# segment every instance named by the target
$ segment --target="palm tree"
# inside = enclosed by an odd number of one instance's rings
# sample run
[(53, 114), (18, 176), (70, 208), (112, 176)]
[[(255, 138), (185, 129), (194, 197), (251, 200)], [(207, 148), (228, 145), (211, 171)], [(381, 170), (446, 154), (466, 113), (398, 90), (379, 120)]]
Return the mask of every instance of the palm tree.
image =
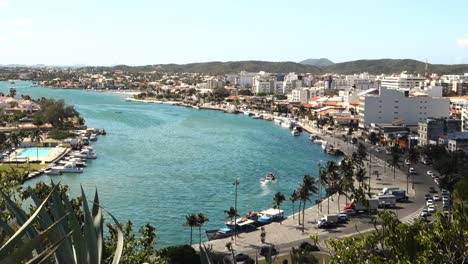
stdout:
[(202, 213), (199, 213), (197, 216), (197, 225), (199, 228), (199, 243), (201, 243), (201, 227), (206, 223), (210, 220), (209, 219), (207, 215)]
[(240, 216), (237, 214), (237, 210), (233, 207), (229, 207), (231, 208), (229, 210), (225, 210), (224, 213), (227, 214), (227, 215), (231, 222), (232, 221), (233, 221), (234, 218)]
[(295, 190), (291, 193), (290, 200), (292, 203), (293, 215), (293, 219), (295, 219), (294, 216), (295, 218), (294, 209), (294, 204), (298, 199), (299, 201), (299, 198), (297, 190)]
[(310, 201), (310, 196), (313, 194), (317, 194), (318, 190), (317, 185), (318, 181), (309, 175), (304, 175), (303, 182), (299, 189), (299, 196), (302, 202), (302, 231), (304, 234), (305, 226), (304, 228), (305, 220), (305, 213), (306, 201)]
[(30, 136), (31, 143), (32, 142), (36, 143), (37, 159), (38, 161), (38, 147), (39, 143), (43, 140), (42, 133), (43, 132), (39, 129), (38, 129), (31, 131)]
[(344, 183), (343, 179), (345, 179), (338, 173), (332, 173), (329, 180), (331, 184), (331, 190), (333, 190), (333, 193), (338, 193), (338, 200), (337, 202), (338, 210), (339, 212), (340, 204), (340, 197), (344, 192), (343, 183)]
[(327, 189), (327, 197), (328, 195), (327, 202), (327, 214), (329, 214), (329, 203), (330, 201), (329, 196), (331, 195), (330, 191), (333, 189), (330, 189), (332, 181), (332, 179), (337, 179), (338, 175), (336, 174), (338, 174), (337, 169), (338, 171), (338, 166), (335, 161), (329, 161), (327, 162), (326, 171), (326, 178), (328, 186)]
[(341, 161), (340, 168), (340, 170), (343, 176), (342, 184), (344, 193), (345, 193), (346, 203), (348, 202), (348, 197), (347, 193), (353, 190), (354, 184), (353, 186), (354, 180), (353, 178), (354, 174), (354, 166), (352, 161), (348, 156), (344, 156), (346, 157)]
[[(21, 143), (23, 140), (23, 136), (21, 132), (19, 131), (13, 131), (8, 134), (8, 138), (7, 140), (9, 145), (14, 148), (16, 149)], [(10, 156), (11, 158), (11, 155)], [(17, 164), (18, 166), (18, 163)]]
[(358, 168), (355, 174), (355, 178), (357, 182), (358, 181), (360, 189), (365, 187), (365, 182), (364, 182), (366, 178), (366, 170), (364, 168), (360, 167), (361, 168)]
[(323, 203), (322, 194), (322, 186), (324, 186), (328, 185), (328, 183), (327, 172), (325, 168), (321, 166), (319, 166), (319, 180), (320, 188), (319, 192), (320, 208), (320, 213), (322, 210), (322, 201)]
[[(277, 192), (274, 197), (273, 200), (274, 205), (277, 207), (278, 211), (279, 214), (280, 211), (280, 206), (282, 202), (286, 200), (285, 196), (281, 192)], [(282, 223), (282, 219), (281, 218), (280, 224)]]
[(387, 161), (389, 165), (393, 167), (394, 181), (396, 177), (396, 169), (397, 167), (400, 168), (401, 159), (400, 161), (401, 154), (397, 152), (394, 152), (392, 151), (391, 157), (392, 158)]
[(195, 214), (185, 215), (186, 221), (184, 225), (185, 226), (189, 226), (191, 230), (190, 235), (190, 245), (192, 245), (193, 231), (193, 227), (197, 226), (198, 224), (198, 216)]

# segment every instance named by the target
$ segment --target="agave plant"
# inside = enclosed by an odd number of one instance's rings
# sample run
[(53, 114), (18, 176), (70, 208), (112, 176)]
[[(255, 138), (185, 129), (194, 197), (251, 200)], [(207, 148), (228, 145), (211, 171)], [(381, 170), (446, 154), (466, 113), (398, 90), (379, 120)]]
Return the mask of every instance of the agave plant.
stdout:
[[(118, 234), (117, 239), (117, 244), (112, 263), (118, 263), (122, 253), (124, 242), (121, 226), (115, 217), (100, 206), (98, 194), (96, 189), (91, 211), (82, 187), (81, 191), (83, 219), (79, 220), (73, 210), (68, 196), (58, 190), (59, 184), (52, 184), (52, 190), (42, 202), (34, 193), (30, 196), (37, 207), (28, 218), (25, 211), (17, 205), (6, 195), (0, 189), (0, 194), (5, 201), (9, 209), (15, 217), (8, 222), (0, 221), (0, 228), (9, 238), (0, 248), (0, 263), (40, 263), (52, 258), (57, 263), (101, 263), (103, 248), (103, 211), (107, 212), (116, 224)], [(15, 232), (14, 226), (18, 227)]]

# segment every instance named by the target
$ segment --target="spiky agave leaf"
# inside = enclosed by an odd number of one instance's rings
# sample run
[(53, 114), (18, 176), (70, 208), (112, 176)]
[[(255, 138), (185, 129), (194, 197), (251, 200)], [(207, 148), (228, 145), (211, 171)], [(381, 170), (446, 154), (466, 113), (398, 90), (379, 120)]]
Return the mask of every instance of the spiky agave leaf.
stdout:
[(124, 243), (124, 239), (123, 234), (122, 227), (118, 220), (117, 220), (113, 214), (112, 214), (107, 210), (106, 209), (99, 206), (101, 209), (111, 216), (111, 217), (115, 223), (116, 228), (117, 232), (117, 242), (116, 249), (114, 253), (114, 257), (112, 263), (113, 264), (118, 264), (120, 261), (121, 256), (123, 251)]
[[(66, 215), (53, 223), (31, 240), (27, 241), (20, 245), (18, 244), (16, 248), (4, 259), (2, 259), (2, 263), (22, 263), (32, 251), (38, 247), (42, 244), (47, 240), (51, 241), (50, 238), (51, 234), (56, 228), (62, 224), (64, 219), (66, 219)], [(56, 241), (65, 241), (62, 237)]]
[[(44, 207), (47, 202), (52, 195), (53, 191), (58, 187), (56, 185), (44, 200), (38, 207), (35, 211), (21, 226), (0, 249), (0, 259), (4, 257), (10, 253), (18, 240), (21, 239), (22, 235), (27, 232), (31, 240), (39, 234), (33, 227), (32, 223), (39, 214)], [(0, 191), (1, 194), (7, 203), (7, 204), (15, 213), (15, 215), (21, 218), (25, 215), (25, 212), (20, 208), (13, 202), (12, 202), (10, 198)]]
[(204, 244), (202, 244), (199, 249), (200, 251), (200, 263), (203, 264), (212, 264), (214, 263), (209, 253)]
[(85, 244), (87, 248), (88, 258), (88, 263), (93, 264), (100, 264), (100, 259), (98, 258), (97, 241), (97, 236), (96, 231), (94, 227), (94, 221), (92, 217), (84, 191), (81, 185), (82, 200), (82, 204), (83, 208), (82, 208), (84, 219), (83, 231), (84, 235)]
[(103, 245), (103, 219), (102, 210), (99, 204), (99, 199), (97, 190), (96, 188), (95, 193), (94, 200), (92, 210), (92, 214), (94, 225), (94, 227), (96, 231), (97, 239), (98, 259), (100, 260), (102, 259)]

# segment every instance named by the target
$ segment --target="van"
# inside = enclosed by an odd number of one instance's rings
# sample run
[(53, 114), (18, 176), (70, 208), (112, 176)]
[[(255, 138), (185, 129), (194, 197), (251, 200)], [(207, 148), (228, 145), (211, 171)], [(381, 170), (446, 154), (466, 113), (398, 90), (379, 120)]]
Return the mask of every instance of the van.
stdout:
[(396, 191), (401, 189), (397, 187), (385, 187), (387, 188), (383, 188), (382, 192), (379, 193), (379, 195), (383, 195), (390, 194), (391, 191)]
[(393, 195), (380, 195), (378, 196), (379, 202), (379, 207), (394, 207), (396, 204), (396, 197)]

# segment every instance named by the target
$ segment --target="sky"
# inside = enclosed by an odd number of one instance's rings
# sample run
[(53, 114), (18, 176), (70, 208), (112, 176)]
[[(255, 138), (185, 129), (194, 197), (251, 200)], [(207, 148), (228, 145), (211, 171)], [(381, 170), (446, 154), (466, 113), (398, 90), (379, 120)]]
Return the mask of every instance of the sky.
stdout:
[(137, 65), (176, 63), (180, 64), (196, 62), (252, 60), (277, 61), (299, 61), (310, 58), (327, 58), (335, 62), (341, 62), (361, 59), (406, 58), (440, 64), (451, 64), (468, 63), (468, 0), (435, 1), (431, 0), (352, 0), (329, 0), (325, 1), (305, 0), (135, 0), (0, 0), (0, 64), (93, 65), (114, 65), (118, 64)]

